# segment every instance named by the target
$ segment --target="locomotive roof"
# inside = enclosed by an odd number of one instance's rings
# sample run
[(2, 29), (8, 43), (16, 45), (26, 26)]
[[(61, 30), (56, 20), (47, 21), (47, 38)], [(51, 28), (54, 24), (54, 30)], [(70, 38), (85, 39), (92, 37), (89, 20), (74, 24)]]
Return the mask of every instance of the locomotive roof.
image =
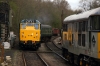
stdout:
[(69, 22), (76, 21), (84, 19), (88, 19), (90, 16), (95, 15), (100, 15), (100, 7), (98, 8), (96, 8), (82, 13), (78, 14), (71, 15), (67, 17), (64, 19), (64, 23)]
[(41, 23), (37, 20), (29, 20), (25, 19), (20, 22), (22, 23), (36, 23), (40, 24)]
[(41, 24), (42, 27), (51, 28), (51, 27), (52, 26), (48, 25)]

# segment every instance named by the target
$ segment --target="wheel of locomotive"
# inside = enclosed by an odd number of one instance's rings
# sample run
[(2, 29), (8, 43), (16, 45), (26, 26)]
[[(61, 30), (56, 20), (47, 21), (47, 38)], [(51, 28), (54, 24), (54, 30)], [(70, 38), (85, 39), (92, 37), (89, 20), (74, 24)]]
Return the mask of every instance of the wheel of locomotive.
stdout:
[(72, 64), (74, 64), (74, 55), (73, 54), (69, 54), (69, 62)]
[(68, 50), (67, 50), (64, 48), (62, 48), (62, 54), (64, 58), (68, 59)]
[(63, 54), (62, 52), (63, 57), (65, 57), (70, 63), (74, 64), (74, 55), (70, 53), (68, 53), (68, 50), (64, 48), (62, 48)]
[(85, 66), (89, 66), (89, 63), (87, 61)]
[(83, 57), (79, 57), (79, 59), (78, 64), (79, 62), (78, 66), (86, 66), (86, 61), (84, 61)]
[(19, 41), (19, 49), (21, 49), (21, 43)]
[(83, 62), (82, 64), (82, 58), (79, 58), (79, 66), (82, 66)]
[(98, 64), (92, 57), (89, 61), (89, 65), (92, 66), (99, 66), (99, 62)]
[(83, 57), (82, 59), (82, 66), (86, 66), (86, 61), (84, 61)]
[(38, 46), (33, 46), (33, 50), (36, 50), (34, 51), (38, 50)]
[(37, 46), (36, 45), (35, 50), (38, 50), (39, 47)]
[(78, 66), (82, 66), (82, 56), (80, 55), (77, 60)]
[(19, 49), (24, 49), (24, 45), (23, 47), (22, 43), (19, 42)]
[(82, 57), (81, 59), (80, 57), (80, 61), (79, 64), (80, 62), (79, 66), (85, 66), (85, 62)]

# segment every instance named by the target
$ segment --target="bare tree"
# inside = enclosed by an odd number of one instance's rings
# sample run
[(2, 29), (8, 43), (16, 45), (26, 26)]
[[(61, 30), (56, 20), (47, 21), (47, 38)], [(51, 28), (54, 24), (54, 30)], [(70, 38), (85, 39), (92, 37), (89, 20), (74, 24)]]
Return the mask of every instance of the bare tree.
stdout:
[(80, 6), (83, 10), (84, 11), (90, 10), (91, 9), (96, 8), (100, 6), (100, 3), (99, 5), (100, 1), (98, 0), (80, 0), (79, 4), (80, 2), (79, 8)]

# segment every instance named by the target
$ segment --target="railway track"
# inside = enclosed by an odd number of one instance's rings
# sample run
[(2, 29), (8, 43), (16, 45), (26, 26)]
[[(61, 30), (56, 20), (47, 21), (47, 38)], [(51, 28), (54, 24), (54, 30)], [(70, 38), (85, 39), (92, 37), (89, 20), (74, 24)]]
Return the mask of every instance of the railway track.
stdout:
[(66, 61), (67, 61), (70, 66), (78, 66), (75, 64), (71, 64), (70, 61), (69, 61), (62, 56), (62, 49), (60, 44), (60, 48), (57, 44), (55, 44), (54, 40), (59, 37), (54, 37), (51, 42), (51, 43), (46, 44), (49, 49), (50, 47), (50, 51), (51, 50), (56, 54), (60, 56)]
[(27, 65), (25, 57), (24, 52), (22, 52), (22, 57), (24, 66), (28, 66)]
[[(22, 51), (23, 60), (24, 62), (23, 61), (24, 65), (25, 66), (57, 66), (58, 63), (59, 65), (60, 66), (71, 66), (69, 65), (68, 65), (66, 61), (68, 60), (65, 59), (60, 55), (52, 50), (48, 47), (47, 48), (46, 44), (42, 44), (43, 46), (37, 51)], [(44, 47), (44, 48), (43, 49), (43, 47)], [(45, 50), (45, 51), (44, 52), (44, 50)]]
[[(56, 43), (55, 45), (55, 40), (59, 37), (52, 37), (51, 41), (55, 47), (56, 46), (58, 49), (62, 50), (60, 43), (58, 47)], [(59, 46), (60, 46), (60, 47), (59, 48)]]
[[(60, 56), (53, 52), (23, 52), (22, 57), (23, 55), (23, 60), (24, 66), (57, 66), (58, 63), (59, 65), (60, 66), (66, 66), (66, 61), (63, 60)], [(68, 65), (67, 64), (67, 66), (68, 66)]]
[(51, 40), (51, 42), (49, 42), (45, 45), (52, 51), (54, 51), (54, 52), (59, 54), (62, 55), (62, 49), (55, 44), (54, 41), (56, 38), (59, 38), (57, 37), (53, 37)]
[(40, 56), (39, 52), (23, 52), (22, 55), (24, 66), (49, 66), (44, 59)]
[[(57, 55), (66, 61), (68, 61), (68, 60), (64, 58), (61, 54), (62, 54), (61, 49), (56, 46), (57, 45), (52, 44), (48, 45), (47, 43), (46, 46)], [(50, 45), (51, 45), (51, 46), (50, 47)]]

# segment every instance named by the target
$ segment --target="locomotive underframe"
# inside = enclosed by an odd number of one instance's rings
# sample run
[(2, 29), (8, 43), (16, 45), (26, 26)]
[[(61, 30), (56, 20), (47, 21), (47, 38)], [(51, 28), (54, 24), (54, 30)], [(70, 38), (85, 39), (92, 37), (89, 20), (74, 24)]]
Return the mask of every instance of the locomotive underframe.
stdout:
[(35, 50), (37, 50), (41, 45), (41, 43), (40, 42), (36, 42), (34, 43), (31, 41), (26, 41), (28, 42), (22, 41), (19, 42), (19, 47), (23, 49), (27, 48), (25, 49), (30, 48), (31, 48)]
[(73, 65), (76, 64), (74, 65), (83, 66), (90, 66), (88, 65), (95, 66), (100, 66), (100, 62), (99, 64), (100, 60), (100, 59), (95, 58), (82, 54), (77, 55), (72, 53), (67, 50), (69, 49), (63, 48), (62, 49), (62, 53), (63, 57), (65, 57), (68, 61), (69, 62)]

